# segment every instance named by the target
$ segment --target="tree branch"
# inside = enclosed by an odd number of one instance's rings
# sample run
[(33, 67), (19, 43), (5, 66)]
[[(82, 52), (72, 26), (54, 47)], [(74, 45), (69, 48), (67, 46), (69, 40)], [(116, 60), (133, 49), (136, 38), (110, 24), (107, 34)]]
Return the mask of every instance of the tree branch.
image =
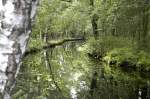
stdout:
[(47, 44), (39, 48), (38, 47), (34, 48), (32, 48), (26, 51), (24, 55), (24, 57), (28, 56), (29, 55), (35, 54), (43, 50), (56, 47), (57, 46), (63, 45), (64, 43), (72, 41), (83, 41), (86, 39), (82, 38), (68, 38), (64, 39), (55, 41), (51, 41)]

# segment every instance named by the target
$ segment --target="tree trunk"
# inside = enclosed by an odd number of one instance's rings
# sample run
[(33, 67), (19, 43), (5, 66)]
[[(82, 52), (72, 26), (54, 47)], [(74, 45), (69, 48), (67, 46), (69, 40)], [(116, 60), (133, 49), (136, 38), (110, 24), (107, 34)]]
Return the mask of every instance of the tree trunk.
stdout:
[(32, 24), (31, 24), (34, 18), (36, 13), (36, 9), (38, 2), (38, 0), (0, 0), (0, 91), (3, 95), (3, 98), (6, 99), (10, 99), (10, 97), (9, 95), (14, 85), (15, 81), (15, 79), (19, 70), (21, 62), (21, 59), (25, 51), (26, 46), (31, 32), (31, 28)]
[[(92, 16), (91, 22), (93, 31), (94, 38), (97, 39), (98, 39), (98, 35), (99, 37), (98, 32), (98, 26), (97, 22), (98, 20), (98, 16), (94, 13)], [(94, 0), (90, 0), (90, 5), (92, 8), (93, 11), (94, 9)]]
[(147, 39), (149, 28), (149, 11), (150, 5), (149, 4), (149, 0), (145, 0), (143, 6), (143, 17), (142, 22), (143, 20), (142, 25), (142, 32), (141, 37), (142, 35), (141, 42), (140, 44), (142, 45), (139, 47), (144, 48), (148, 47), (147, 46)]

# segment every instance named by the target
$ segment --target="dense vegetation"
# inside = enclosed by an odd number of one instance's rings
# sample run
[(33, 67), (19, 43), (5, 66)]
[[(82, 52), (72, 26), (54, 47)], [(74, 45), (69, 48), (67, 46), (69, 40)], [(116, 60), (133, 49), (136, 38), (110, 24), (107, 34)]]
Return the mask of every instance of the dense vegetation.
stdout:
[(149, 18), (150, 8), (150, 4), (149, 0), (41, 0), (41, 4), (38, 10), (37, 18), (33, 28), (32, 34), (29, 43), (28, 49), (24, 57), (21, 70), (17, 79), (16, 86), (12, 94), (13, 99), (84, 99), (150, 99), (150, 29)]

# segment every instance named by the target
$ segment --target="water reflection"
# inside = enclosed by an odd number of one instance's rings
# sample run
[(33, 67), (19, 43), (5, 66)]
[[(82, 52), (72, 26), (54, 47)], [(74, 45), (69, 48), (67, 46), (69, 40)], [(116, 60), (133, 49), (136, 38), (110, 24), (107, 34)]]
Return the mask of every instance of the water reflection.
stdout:
[[(65, 74), (60, 76), (63, 77), (67, 79), (68, 81), (66, 84), (70, 87), (66, 87), (69, 88), (70, 92), (69, 92), (72, 99), (150, 99), (150, 85), (148, 80), (144, 80), (144, 78), (142, 82), (142, 79), (138, 80), (138, 78), (133, 78), (132, 75), (124, 75), (126, 76), (120, 75), (119, 74), (113, 75), (117, 77), (113, 77), (106, 75), (104, 70), (103, 72), (105, 77), (102, 78), (100, 72), (98, 73), (99, 77), (95, 79), (97, 79), (97, 85), (92, 96), (91, 97), (90, 90), (91, 90), (90, 87), (92, 79), (93, 66), (95, 67), (93, 68), (98, 69), (102, 68), (100, 67), (97, 66), (101, 66), (103, 64), (96, 66), (99, 68), (95, 68), (96, 65), (92, 64), (88, 58), (84, 55), (81, 52), (82, 48), (78, 45), (71, 45), (71, 47), (67, 45), (63, 52), (56, 54), (60, 57), (59, 61), (63, 68), (64, 73)], [(57, 50), (60, 52), (61, 47), (57, 48), (53, 50)], [(125, 80), (121, 79), (120, 80), (121, 76), (123, 78), (125, 77)], [(66, 77), (65, 76), (65, 75), (71, 75)], [(65, 53), (67, 55), (61, 55)], [(99, 71), (100, 70), (93, 70), (95, 71)], [(62, 69), (59, 70), (62, 71)], [(116, 71), (111, 71), (114, 72)]]
[[(87, 53), (83, 53), (81, 47), (83, 43), (76, 43), (78, 44), (73, 43), (65, 44), (67, 45), (60, 46), (55, 48), (48, 51), (50, 53), (49, 57), (51, 66), (53, 73), (54, 78), (55, 76), (55, 82), (58, 84), (53, 83), (53, 79), (51, 79), (52, 76), (47, 72), (46, 68), (44, 69), (43, 59), (39, 53), (39, 59), (37, 59), (37, 56), (33, 57), (32, 55), (32, 62), (29, 58), (28, 62), (22, 70), (19, 75), (17, 85), (15, 89), (14, 93), (21, 94), (17, 96), (13, 99), (150, 99), (150, 83), (149, 79), (142, 79), (126, 73), (123, 73), (117, 70), (113, 69), (109, 70), (112, 74), (107, 74), (106, 70), (102, 71), (101, 70), (104, 65), (104, 64), (97, 61), (92, 62), (87, 55)], [(96, 82), (96, 84), (93, 80), (94, 87), (91, 87), (92, 82), (93, 78)], [(36, 70), (36, 66), (40, 66), (41, 69), (39, 70)], [(97, 72), (97, 77), (93, 76), (94, 72)], [(34, 66), (34, 64), (38, 61), (39, 63)], [(57, 87), (61, 88), (59, 89), (61, 90), (57, 90)], [(41, 73), (39, 74), (38, 75), (37, 71)], [(108, 67), (104, 69), (108, 70)], [(31, 61), (32, 65), (29, 64)], [(34, 60), (35, 57), (35, 62)]]

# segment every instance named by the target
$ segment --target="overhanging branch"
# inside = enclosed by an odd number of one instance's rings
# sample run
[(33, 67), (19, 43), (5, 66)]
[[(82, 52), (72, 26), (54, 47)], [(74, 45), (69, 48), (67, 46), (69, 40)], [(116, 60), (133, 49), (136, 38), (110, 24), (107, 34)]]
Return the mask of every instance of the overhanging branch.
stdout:
[(64, 39), (55, 41), (52, 41), (45, 45), (39, 48), (38, 47), (36, 48), (31, 48), (31, 49), (26, 51), (24, 55), (24, 57), (28, 56), (29, 55), (35, 54), (43, 50), (56, 47), (57, 46), (63, 45), (64, 43), (72, 41), (82, 41), (86, 39), (83, 38), (68, 38)]

